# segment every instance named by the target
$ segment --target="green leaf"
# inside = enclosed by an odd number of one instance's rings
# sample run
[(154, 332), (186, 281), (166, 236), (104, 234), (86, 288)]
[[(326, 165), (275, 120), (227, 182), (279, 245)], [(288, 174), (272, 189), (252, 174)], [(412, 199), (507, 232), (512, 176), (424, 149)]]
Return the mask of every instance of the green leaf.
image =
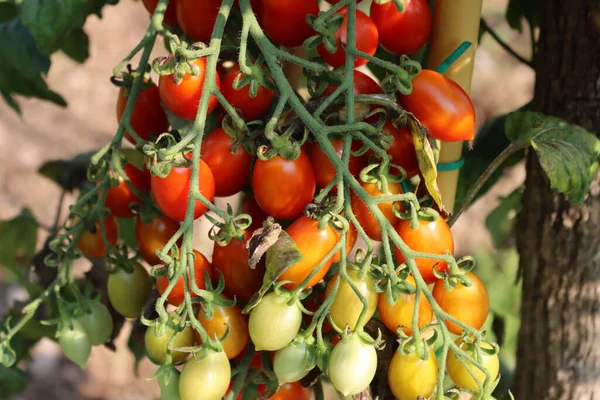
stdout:
[(522, 32), (522, 18), (525, 18), (532, 26), (534, 28), (539, 26), (540, 18), (541, 0), (510, 0), (506, 11), (505, 18), (512, 29)]
[(521, 211), (522, 203), (522, 193), (519, 187), (506, 197), (500, 197), (500, 203), (487, 217), (485, 222), (487, 228), (491, 233), (494, 245), (497, 248), (503, 248), (507, 247), (507, 238), (514, 232), (518, 213)]
[(89, 38), (83, 29), (79, 29), (72, 32), (72, 33), (62, 46), (61, 49), (65, 54), (75, 61), (79, 63), (83, 63), (89, 56)]
[(517, 112), (509, 114), (506, 123), (506, 133), (510, 140), (521, 140), (532, 146), (538, 156), (541, 165), (550, 180), (551, 187), (564, 194), (575, 204), (582, 204), (589, 191), (597, 170), (600, 157), (600, 141), (596, 136), (579, 126), (570, 124), (558, 118), (532, 112)]
[(25, 208), (17, 216), (10, 220), (0, 221), (0, 265), (7, 267), (13, 270), (26, 267), (30, 264), (33, 255), (34, 257), (37, 240), (38, 223), (29, 209)]
[(146, 356), (146, 350), (144, 345), (143, 336), (143, 332), (145, 332), (144, 326), (136, 322), (129, 338), (128, 343), (128, 347), (134, 356), (135, 359), (134, 368), (136, 375), (138, 374), (139, 364), (142, 359)]
[(81, 153), (70, 160), (54, 160), (46, 162), (39, 168), (38, 172), (42, 175), (52, 180), (67, 191), (71, 191), (76, 188), (80, 187), (87, 179), (87, 172), (91, 158), (96, 152)]
[(119, 236), (124, 242), (128, 246), (136, 249), (138, 245), (137, 245), (135, 237), (135, 228), (136, 218), (117, 218), (119, 226)]
[(26, 374), (20, 369), (14, 366), (8, 368), (0, 365), (0, 399), (8, 399), (13, 395), (21, 393), (26, 389), (28, 382)]

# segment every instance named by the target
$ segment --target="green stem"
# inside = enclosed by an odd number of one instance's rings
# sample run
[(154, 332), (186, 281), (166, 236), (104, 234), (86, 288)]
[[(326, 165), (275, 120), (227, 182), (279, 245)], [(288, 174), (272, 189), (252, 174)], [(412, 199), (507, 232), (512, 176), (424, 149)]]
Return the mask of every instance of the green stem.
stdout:
[(485, 19), (482, 17), (480, 23), (482, 28), (485, 32), (489, 33), (492, 38), (506, 51), (521, 62), (525, 64), (534, 69), (536, 67), (532, 61), (526, 59), (518, 53), (504, 41), (500, 37), (487, 23)]

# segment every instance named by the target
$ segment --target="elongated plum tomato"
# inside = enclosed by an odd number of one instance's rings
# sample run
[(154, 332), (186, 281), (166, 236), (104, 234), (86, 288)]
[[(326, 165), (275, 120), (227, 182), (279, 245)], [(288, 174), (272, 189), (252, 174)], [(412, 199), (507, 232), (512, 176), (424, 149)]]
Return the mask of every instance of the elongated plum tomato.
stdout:
[(399, 94), (400, 100), (405, 109), (414, 114), (424, 127), (428, 129), (428, 134), (433, 138), (449, 142), (456, 141), (473, 140), (475, 132), (475, 109), (467, 93), (454, 81), (432, 70), (422, 70), (412, 81), (413, 91), (408, 95)]
[[(408, 294), (399, 293), (396, 304), (390, 305), (387, 298), (386, 293), (380, 293), (378, 301), (378, 310), (380, 318), (386, 327), (393, 332), (396, 332), (398, 327), (402, 327), (402, 329), (407, 335), (412, 336), (412, 319), (414, 314), (415, 294), (410, 295)], [(421, 294), (419, 304), (418, 327), (420, 328), (431, 322), (433, 315), (433, 310), (428, 300)], [(415, 280), (412, 276), (408, 276), (406, 281), (416, 288)]]
[[(444, 219), (440, 217), (435, 221), (431, 221), (420, 220), (417, 228), (413, 230), (410, 225), (410, 220), (399, 220), (396, 231), (405, 243), (414, 251), (442, 255), (447, 251), (454, 255), (454, 241), (450, 228)], [(447, 262), (423, 258), (416, 258), (415, 262), (422, 276), (426, 283), (434, 283), (437, 279), (433, 273), (433, 267), (439, 272), (444, 272), (447, 268)], [(395, 251), (396, 258), (399, 264), (405, 262), (404, 256), (396, 246)]]
[[(339, 235), (331, 226), (327, 225), (321, 231), (318, 226), (319, 222), (308, 217), (302, 216), (289, 226), (286, 231), (292, 238), (295, 242), (300, 252), (303, 256), (301, 260), (287, 269), (277, 279), (281, 281), (288, 280), (292, 282), (285, 285), (286, 288), (291, 289), (295, 288), (307, 277), (335, 246), (337, 243)], [(329, 258), (319, 270), (309, 281), (306, 287), (309, 288), (321, 281), (328, 271), (332, 263), (332, 258)]]
[(68, 358), (82, 368), (84, 368), (91, 352), (91, 342), (83, 326), (77, 321), (72, 321), (72, 327), (66, 324), (62, 329), (58, 341), (65, 355)]
[(276, 351), (281, 349), (288, 345), (294, 338), (297, 334), (300, 328), (302, 320), (302, 312), (296, 303), (287, 305), (289, 298), (277, 295), (274, 291), (264, 296), (259, 304), (251, 311), (249, 319), (249, 331), (250, 337), (257, 351)]
[(301, 380), (309, 373), (312, 368), (309, 362), (311, 358), (311, 349), (304, 340), (301, 342), (296, 344), (293, 342), (284, 348), (277, 351), (275, 354), (273, 361), (273, 369), (280, 385), (290, 382), (295, 382)]
[(316, 33), (306, 21), (308, 15), (316, 15), (320, 12), (317, 0), (263, 0), (259, 16), (260, 24), (267, 36), (275, 43), (288, 47), (294, 47), (302, 45), (304, 41)]
[[(458, 387), (467, 390), (479, 391), (479, 384), (483, 385), (486, 379), (485, 372), (479, 369), (469, 361), (464, 360), (474, 374), (475, 379), (470, 375), (469, 371), (456, 355), (450, 348), (446, 364), (447, 371), (450, 377)], [(486, 368), (490, 375), (490, 382), (494, 382), (498, 375), (500, 366), (498, 353), (491, 355), (481, 351), (482, 356), (481, 364)], [(470, 347), (474, 345), (467, 345), (461, 337), (455, 342), (461, 349), (465, 351), (475, 359), (477, 358), (475, 350)], [(482, 348), (492, 350), (493, 346), (483, 341)]]
[[(169, 125), (166, 114), (161, 106), (160, 101), (159, 88), (153, 83), (148, 83), (149, 86), (138, 93), (132, 114), (130, 120), (130, 125), (138, 136), (142, 139), (148, 141), (152, 141), (157, 137), (168, 129)], [(124, 113), (127, 102), (125, 88), (121, 88), (118, 95), (116, 113), (118, 122), (120, 122)], [(131, 143), (135, 144), (135, 141), (129, 132), (125, 132), (125, 138)]]
[(215, 182), (215, 196), (220, 197), (233, 195), (239, 192), (250, 183), (250, 170), (252, 157), (243, 146), (239, 146), (235, 152), (230, 151), (234, 142), (232, 138), (227, 134), (223, 128), (218, 128), (207, 136), (202, 143), (201, 153), (201, 157), (208, 166), (213, 174)]
[(176, 0), (176, 13), (178, 22), (185, 34), (195, 41), (207, 42), (210, 40), (222, 1), (223, 0)]
[[(326, 187), (336, 176), (336, 169), (327, 156), (317, 143), (314, 143), (311, 147), (310, 157), (316, 180), (317, 185), (321, 188)], [(354, 176), (358, 176), (360, 172), (366, 165), (366, 159), (362, 157), (357, 157), (351, 155), (349, 159), (348, 169)], [(343, 154), (344, 140), (340, 139), (338, 140), (331, 140), (331, 144), (335, 150), (337, 155), (341, 158)]]
[(256, 201), (264, 211), (275, 218), (286, 220), (297, 218), (301, 215), (304, 207), (312, 201), (316, 185), (315, 174), (309, 158), (304, 149), (302, 149), (298, 158), (294, 160), (287, 160), (278, 155), (266, 161), (260, 159), (256, 161), (253, 172), (252, 186)]
[[(164, 104), (172, 113), (181, 118), (190, 120), (194, 120), (196, 117), (206, 77), (206, 58), (200, 58), (190, 62), (192, 65), (198, 68), (199, 74), (195, 76), (190, 74), (185, 74), (179, 85), (175, 84), (173, 75), (164, 75), (159, 78), (159, 86), (160, 98)], [(207, 113), (212, 112), (218, 103), (217, 98), (212, 94), (208, 103)], [(220, 80), (219, 75), (215, 72), (216, 89), (220, 90)], [(194, 0), (194, 3), (200, 4), (205, 2)]]
[[(348, 256), (357, 242), (357, 238), (358, 234), (356, 228), (353, 224), (350, 224), (346, 239), (346, 256)], [(342, 249), (333, 256), (332, 263), (336, 263), (341, 261), (341, 255)]]
[(437, 363), (435, 354), (430, 347), (428, 360), (423, 360), (414, 352), (404, 355), (397, 351), (394, 354), (388, 370), (388, 382), (395, 397), (399, 400), (414, 400), (418, 398), (429, 398), (434, 391), (437, 381)]
[(140, 263), (134, 262), (132, 272), (128, 272), (123, 269), (119, 269), (115, 272), (109, 275), (107, 283), (107, 291), (109, 300), (114, 309), (120, 314), (127, 318), (136, 318), (140, 316), (144, 306), (152, 289), (152, 280), (149, 274), (146, 270)]
[[(454, 289), (450, 291), (446, 290), (443, 281), (437, 281), (434, 286), (432, 293), (436, 301), (444, 311), (456, 318), (460, 321), (477, 330), (481, 329), (487, 318), (489, 313), (490, 303), (488, 291), (484, 283), (472, 271), (464, 275), (471, 280), (472, 286), (465, 286), (458, 282)], [(460, 336), (463, 330), (460, 326), (450, 321), (446, 320), (446, 325), (449, 331)]]
[[(177, 221), (183, 221), (187, 210), (190, 187), (191, 167), (172, 167), (170, 172), (164, 179), (153, 175), (151, 178), (151, 192), (152, 196), (160, 210), (168, 217)], [(213, 202), (215, 191), (215, 183), (213, 175), (209, 167), (203, 160), (199, 160), (198, 186), (200, 193), (210, 201)], [(194, 209), (194, 218), (196, 219), (203, 215), (208, 208), (199, 201), (196, 201)]]
[[(356, 46), (358, 50), (370, 55), (374, 55), (377, 49), (379, 37), (377, 27), (368, 15), (358, 9), (356, 12)], [(336, 13), (342, 15), (344, 19), (342, 24), (334, 34), (337, 44), (337, 51), (331, 54), (322, 43), (317, 47), (317, 51), (320, 57), (328, 64), (336, 68), (340, 67), (344, 64), (346, 55), (343, 48), (347, 43), (347, 7), (344, 7)], [(355, 57), (354, 64), (355, 68), (366, 64), (367, 60), (360, 57)]]
[(262, 284), (265, 271), (265, 266), (264, 261), (259, 262), (255, 269), (250, 268), (248, 264), (248, 258), (249, 252), (246, 245), (251, 236), (250, 231), (244, 231), (245, 236), (244, 240), (232, 239), (228, 245), (224, 246), (220, 246), (215, 242), (213, 249), (213, 267), (215, 270), (215, 279), (218, 275), (217, 271), (223, 274), (225, 285), (224, 293), (231, 297), (235, 297), (240, 300), (245, 301), (249, 301), (254, 294), (259, 290)]
[[(176, 0), (169, 0), (167, 6), (164, 16), (163, 23), (167, 25), (173, 26), (177, 26), (176, 5)], [(158, 3), (158, 0), (142, 0), (143, 4), (146, 9), (152, 16)]]
[(258, 204), (255, 199), (255, 198), (250, 195), (244, 195), (242, 202), (242, 213), (250, 215), (252, 219), (252, 223), (248, 229), (252, 233), (257, 229), (262, 228), (263, 222), (267, 219), (267, 215)]
[[(242, 117), (246, 120), (253, 120), (262, 116), (269, 108), (275, 95), (274, 91), (263, 86), (259, 85), (255, 98), (251, 96), (249, 84), (237, 90), (233, 88), (233, 84), (240, 71), (239, 64), (228, 70), (222, 78), (221, 86), (223, 95), (229, 102), (232, 106), (240, 111)], [(241, 77), (245, 75), (243, 73)]]
[[(105, 206), (110, 209), (113, 216), (121, 218), (129, 218), (135, 216), (130, 207), (133, 203), (140, 201), (139, 197), (135, 194), (129, 185), (122, 176), (119, 176), (119, 182), (117, 187), (109, 187), (105, 201)], [(131, 184), (140, 192), (148, 191), (150, 187), (150, 180), (148, 175), (132, 164), (128, 164), (123, 167), (124, 171)]]
[[(94, 224), (95, 228), (95, 232), (93, 233), (86, 227), (80, 237), (77, 246), (84, 256), (91, 258), (100, 258), (105, 257), (107, 253), (107, 249), (104, 242), (102, 234), (102, 228), (100, 222), (96, 221)], [(106, 235), (108, 242), (111, 246), (115, 245), (118, 239), (119, 233), (119, 227), (115, 218), (111, 215), (110, 215), (104, 219), (104, 227), (106, 231)]]
[(202, 359), (191, 358), (185, 365), (181, 373), (179, 383), (179, 389), (181, 400), (197, 400), (200, 398), (203, 400), (221, 400), (227, 391), (231, 378), (231, 369), (228, 358), (222, 350), (220, 353), (210, 352)]
[[(248, 325), (248, 321), (246, 316), (242, 314), (241, 309), (236, 305), (227, 307), (219, 305), (214, 305), (214, 314), (211, 320), (206, 319), (201, 309), (198, 313), (197, 318), (206, 331), (209, 337), (213, 337), (222, 338), (228, 330), (227, 337), (221, 342), (224, 351), (229, 359), (237, 358), (246, 347), (249, 341)], [(196, 343), (201, 344), (202, 342), (199, 334), (195, 330)]]
[[(377, 82), (368, 75), (358, 70), (354, 70), (354, 94), (358, 95), (361, 94), (383, 94), (383, 90)], [(333, 93), (338, 86), (334, 85), (330, 85), (324, 90), (323, 95), (329, 95)]]
[(378, 4), (375, 2), (371, 3), (370, 15), (378, 30), (379, 34), (379, 42), (389, 53), (400, 55), (404, 54), (410, 55), (415, 53), (424, 46), (430, 36), (432, 21), (431, 11), (427, 0), (405, 0), (405, 12), (400, 13), (393, 2), (389, 2), (385, 4)]
[[(210, 279), (212, 279), (213, 275), (212, 267), (211, 265), (203, 254), (193, 249), (194, 259), (194, 279), (199, 289), (205, 289), (205, 271), (207, 272)], [(184, 279), (181, 275), (177, 282), (168, 295), (167, 299), (168, 303), (174, 306), (178, 306), (183, 303), (185, 291)], [(161, 296), (166, 290), (170, 282), (167, 275), (164, 275), (157, 278), (156, 281), (157, 290)], [(190, 286), (190, 293), (191, 297), (198, 297), (192, 292)], [(187, 275), (189, 280), (192, 278), (188, 268)]]
[[(356, 294), (346, 279), (342, 278), (340, 282), (337, 294), (330, 310), (330, 317), (337, 327), (344, 330), (348, 325), (352, 331), (355, 327), (361, 313), (364, 307), (360, 299)], [(367, 302), (367, 310), (363, 322), (365, 323), (371, 319), (377, 309), (378, 295), (373, 288), (375, 281), (368, 275), (361, 278), (358, 271), (348, 268), (347, 271), (348, 276), (360, 292)], [(337, 276), (332, 277), (332, 278), (327, 286), (326, 293), (328, 296), (334, 286)]]
[[(182, 331), (177, 332), (167, 325), (160, 332), (156, 327), (151, 325), (146, 330), (144, 339), (144, 343), (149, 357), (154, 361), (158, 363), (164, 363), (166, 358), (167, 348), (172, 337), (176, 335), (171, 344), (171, 348), (193, 347), (194, 341), (193, 327), (189, 326), (185, 327)], [(180, 363), (186, 359), (189, 353), (175, 350), (171, 350), (172, 359), (174, 363)], [(176, 325), (180, 321), (174, 321)]]
[(135, 236), (137, 245), (141, 256), (144, 261), (153, 266), (161, 263), (161, 260), (156, 256), (156, 251), (164, 247), (166, 243), (170, 240), (180, 227), (180, 223), (164, 216), (152, 218), (148, 223), (144, 223), (138, 216), (135, 227)]
[(328, 374), (332, 384), (339, 391), (345, 396), (353, 395), (361, 392), (368, 387), (375, 375), (377, 364), (377, 354), (373, 345), (366, 343), (356, 334), (349, 335), (351, 336), (346, 336), (336, 345), (331, 353), (328, 365)]
[[(374, 240), (381, 241), (382, 239), (381, 229), (375, 218), (361, 199), (354, 192), (351, 197), (351, 205), (357, 219), (369, 237)], [(388, 189), (385, 193), (380, 190), (377, 183), (370, 183), (362, 182), (361, 185), (371, 196), (376, 197), (394, 195), (404, 193), (401, 184), (396, 182), (388, 182)], [(393, 225), (397, 224), (398, 219), (393, 212), (393, 202), (387, 201), (378, 203), (378, 207), (389, 222)]]
[[(408, 178), (412, 178), (419, 173), (419, 167), (412, 134), (408, 127), (398, 128), (388, 120), (383, 126), (382, 131), (384, 134), (392, 136), (393, 138), (389, 148), (386, 152), (390, 155), (394, 164), (399, 165), (405, 170)], [(391, 169), (392, 173), (398, 170)]]
[(90, 341), (91, 345), (100, 345), (106, 343), (110, 338), (112, 334), (114, 324), (113, 319), (109, 311), (105, 305), (98, 301), (89, 302), (90, 313), (85, 313), (76, 319), (79, 322), (86, 332)]

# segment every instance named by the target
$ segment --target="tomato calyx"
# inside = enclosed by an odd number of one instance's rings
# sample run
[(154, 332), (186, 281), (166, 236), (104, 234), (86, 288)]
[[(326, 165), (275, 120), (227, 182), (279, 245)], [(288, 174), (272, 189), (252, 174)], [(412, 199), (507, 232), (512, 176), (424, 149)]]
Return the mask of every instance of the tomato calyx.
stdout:
[(335, 38), (335, 34), (342, 25), (344, 21), (344, 15), (335, 12), (342, 8), (339, 6), (335, 6), (326, 12), (322, 13), (318, 16), (310, 15), (307, 16), (307, 21), (318, 34), (306, 39), (303, 46), (307, 49), (310, 50), (315, 48), (321, 44), (323, 44), (328, 51), (333, 54), (337, 51), (338, 47), (337, 39)]
[(451, 257), (451, 259), (448, 263), (448, 267), (447, 271), (439, 271), (435, 268), (433, 271), (434, 276), (438, 279), (443, 280), (446, 291), (451, 291), (459, 284), (463, 286), (470, 287), (472, 286), (472, 282), (466, 275), (474, 269), (475, 265), (475, 261), (473, 257), (469, 256), (464, 257), (456, 261), (448, 251), (446, 255)]
[[(359, 177), (362, 182), (376, 184), (379, 191), (386, 194), (389, 190), (388, 183), (399, 183), (404, 181), (406, 177), (406, 172), (402, 167), (389, 163), (389, 157), (387, 157), (379, 164), (372, 164), (364, 168), (360, 173)], [(396, 168), (401, 174), (395, 175), (390, 173), (390, 168)], [(398, 207), (398, 211), (403, 208)]]
[(207, 45), (201, 42), (194, 43), (188, 46), (180, 41), (177, 36), (172, 35), (168, 41), (169, 50), (171, 54), (167, 56), (156, 57), (152, 62), (152, 70), (160, 76), (173, 75), (173, 80), (175, 85), (179, 85), (182, 81), (185, 75), (190, 75), (197, 76), (200, 72), (199, 68), (191, 63), (204, 56), (208, 51)]
[(297, 130), (297, 123), (289, 125), (280, 135), (270, 124), (265, 127), (264, 135), (269, 142), (269, 145), (262, 145), (258, 147), (256, 155), (259, 160), (267, 161), (277, 156), (281, 156), (284, 160), (294, 161), (300, 157), (302, 146), (306, 141), (308, 137), (308, 129), (303, 129), (302, 137), (298, 140), (293, 137)]
[(233, 239), (244, 240), (245, 236), (245, 231), (249, 228), (252, 223), (252, 219), (250, 215), (246, 214), (234, 215), (234, 211), (229, 203), (227, 205), (226, 215), (223, 222), (222, 222), (207, 214), (205, 217), (213, 224), (208, 233), (210, 239), (220, 246), (227, 246)]
[(437, 341), (438, 335), (437, 329), (432, 329), (433, 324), (428, 324), (412, 332), (412, 336), (408, 336), (401, 327), (397, 327), (397, 334), (399, 338), (399, 346), (397, 350), (400, 354), (405, 355), (411, 354), (413, 352), (417, 354), (419, 358), (425, 361), (429, 359), (430, 355), (429, 347), (433, 345)]
[(130, 90), (133, 85), (135, 78), (141, 74), (143, 75), (142, 81), (140, 84), (140, 91), (150, 88), (153, 84), (150, 73), (152, 67), (148, 64), (145, 69), (141, 72), (133, 68), (130, 63), (126, 65), (126, 71), (120, 71), (117, 75), (111, 76), (110, 80), (112, 84), (120, 88), (125, 88), (125, 98), (127, 98)]

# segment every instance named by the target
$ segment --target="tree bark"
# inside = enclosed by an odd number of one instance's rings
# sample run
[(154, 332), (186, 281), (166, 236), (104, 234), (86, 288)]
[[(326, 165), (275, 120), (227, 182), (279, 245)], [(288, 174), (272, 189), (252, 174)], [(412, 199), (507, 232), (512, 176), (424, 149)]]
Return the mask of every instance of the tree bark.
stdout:
[[(564, 197), (551, 190), (547, 179), (537, 160), (535, 152), (528, 153), (526, 186), (517, 242), (523, 281), (523, 295), (515, 387), (515, 399), (590, 400), (600, 400), (600, 192), (598, 175), (583, 207), (572, 206)], [(581, 126), (598, 135), (600, 131), (600, 0), (543, 0), (542, 4), (540, 37), (536, 65), (537, 74), (534, 101), (536, 111), (557, 116)]]

